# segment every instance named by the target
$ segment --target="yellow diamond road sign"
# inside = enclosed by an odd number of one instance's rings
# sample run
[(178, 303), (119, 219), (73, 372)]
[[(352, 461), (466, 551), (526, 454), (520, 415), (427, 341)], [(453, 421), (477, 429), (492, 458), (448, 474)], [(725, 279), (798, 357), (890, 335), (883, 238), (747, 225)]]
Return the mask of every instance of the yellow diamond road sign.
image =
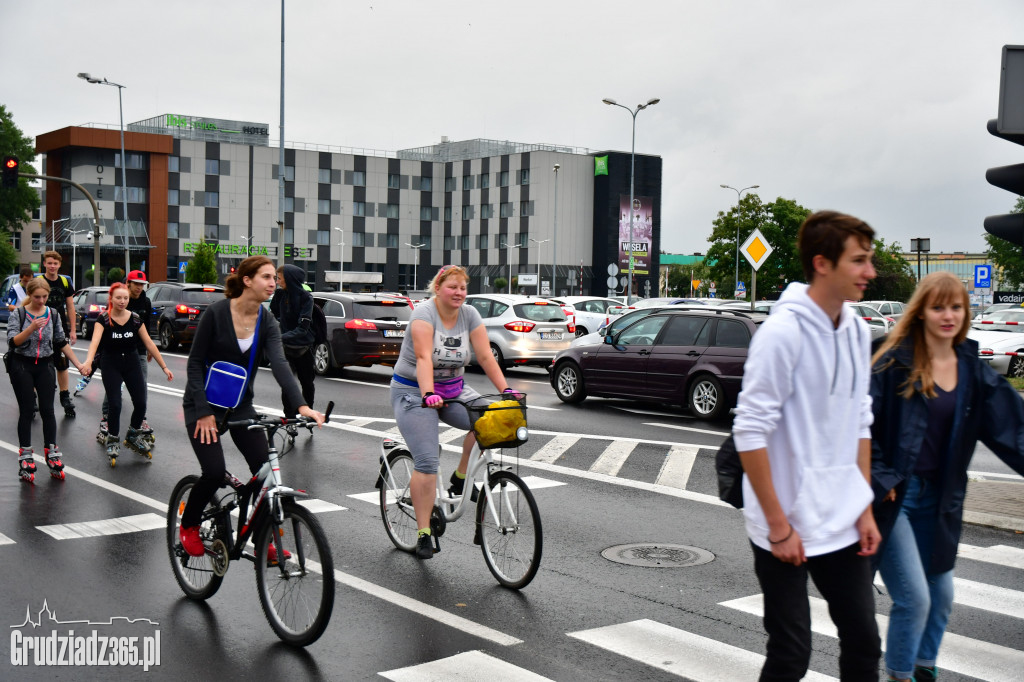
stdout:
[(748, 237), (740, 248), (741, 253), (744, 255), (755, 271), (761, 267), (773, 251), (773, 248), (767, 241), (757, 228)]

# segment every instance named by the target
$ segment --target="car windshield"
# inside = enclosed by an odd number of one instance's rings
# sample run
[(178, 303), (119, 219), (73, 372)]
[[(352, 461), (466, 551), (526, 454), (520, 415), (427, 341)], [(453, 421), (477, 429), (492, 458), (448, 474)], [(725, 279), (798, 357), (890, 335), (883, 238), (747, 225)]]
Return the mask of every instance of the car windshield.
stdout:
[(564, 322), (568, 319), (560, 306), (543, 302), (537, 302), (535, 303), (527, 303), (514, 305), (513, 308), (517, 317), (536, 322)]
[(109, 297), (109, 291), (102, 291), (96, 293), (96, 303), (104, 306), (107, 302)]
[(181, 301), (184, 303), (203, 304), (211, 304), (225, 297), (223, 290), (215, 290), (209, 291), (202, 289), (183, 289)]
[(405, 299), (381, 299), (383, 300), (357, 302), (352, 304), (353, 318), (400, 321), (409, 321), (413, 309)]

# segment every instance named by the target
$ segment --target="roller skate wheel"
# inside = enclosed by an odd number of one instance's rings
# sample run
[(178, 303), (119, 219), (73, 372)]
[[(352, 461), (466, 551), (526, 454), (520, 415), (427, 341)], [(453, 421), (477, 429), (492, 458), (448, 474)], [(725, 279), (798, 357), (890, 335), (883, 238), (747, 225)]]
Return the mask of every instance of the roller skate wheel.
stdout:
[(20, 476), (22, 480), (29, 483), (33, 483), (34, 481), (34, 473), (31, 473), (26, 476), (27, 475), (22, 475)]
[(65, 480), (65, 474), (63, 470), (58, 471), (51, 471), (51, 476), (55, 479), (61, 480)]
[(111, 457), (110, 460), (110, 464), (111, 468), (114, 468), (116, 465), (116, 457)]

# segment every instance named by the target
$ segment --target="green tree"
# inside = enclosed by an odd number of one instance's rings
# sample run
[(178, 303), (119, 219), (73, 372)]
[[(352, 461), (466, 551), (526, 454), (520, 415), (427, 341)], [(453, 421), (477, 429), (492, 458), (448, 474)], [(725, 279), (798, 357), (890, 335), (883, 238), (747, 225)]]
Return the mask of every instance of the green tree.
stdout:
[(700, 280), (701, 284), (698, 289), (694, 290), (693, 295), (697, 297), (706, 297), (711, 283), (711, 270), (704, 261), (690, 265), (671, 265), (667, 277), (667, 295), (672, 296), (687, 297), (691, 295), (691, 280)]
[[(23, 224), (30, 219), (33, 211), (39, 207), (40, 202), (38, 193), (25, 178), (21, 178), (16, 189), (0, 189), (0, 230), (9, 233), (20, 230)], [(0, 104), (0, 156), (11, 155), (18, 157), (21, 164), (20, 173), (35, 174), (36, 170), (30, 163), (36, 156), (33, 139), (27, 136), (15, 125), (11, 114), (4, 105)], [(7, 268), (4, 272), (9, 272), (12, 268)], [(8, 240), (6, 233), (3, 241)]]
[(875, 252), (872, 260), (877, 274), (876, 278), (869, 283), (864, 296), (865, 300), (883, 300), (908, 301), (912, 295), (916, 285), (916, 279), (910, 264), (904, 257), (900, 245), (896, 242), (886, 245), (883, 239), (874, 239), (874, 246)]
[[(1020, 291), (1024, 282), (1024, 253), (1021, 247), (1017, 245), (988, 233), (984, 235), (988, 247), (986, 254), (988, 258), (998, 269), (998, 289), (1006, 291)], [(1019, 197), (1010, 213), (1024, 213), (1024, 197)]]
[[(737, 240), (737, 230), (741, 245), (754, 229), (759, 229), (774, 250), (758, 272), (758, 296), (766, 295), (770, 292), (777, 293), (789, 282), (805, 280), (796, 249), (796, 239), (800, 225), (810, 212), (794, 200), (779, 198), (768, 204), (763, 204), (758, 194), (746, 194), (737, 206), (732, 207), (728, 213), (720, 212), (713, 222), (713, 230), (708, 239), (711, 244), (704, 262), (715, 263), (710, 269), (711, 278), (716, 284), (720, 296), (729, 297), (734, 290)], [(749, 291), (751, 268), (744, 256), (740, 254), (739, 280), (746, 282)]]
[(508, 284), (508, 280), (503, 277), (496, 277), (492, 282), (492, 287), (495, 291), (500, 293), (505, 291)]
[(114, 266), (110, 268), (107, 274), (108, 282), (112, 284), (123, 280), (125, 276), (125, 272), (122, 268)]
[(19, 264), (19, 255), (5, 234), (5, 239), (0, 239), (0, 273), (7, 273), (14, 272), (17, 268)]
[(213, 247), (204, 240), (194, 249), (193, 256), (186, 266), (185, 275), (185, 281), (189, 283), (217, 283), (216, 255)]

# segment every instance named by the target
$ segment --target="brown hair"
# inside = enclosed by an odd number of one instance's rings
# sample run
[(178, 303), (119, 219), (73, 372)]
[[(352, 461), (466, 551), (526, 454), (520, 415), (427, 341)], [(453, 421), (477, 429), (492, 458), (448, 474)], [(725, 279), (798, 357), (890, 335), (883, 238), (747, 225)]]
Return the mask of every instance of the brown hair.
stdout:
[(243, 260), (236, 269), (235, 273), (231, 274), (227, 279), (225, 283), (225, 296), (228, 298), (238, 298), (244, 292), (245, 286), (243, 279), (246, 277), (253, 278), (264, 265), (273, 265), (273, 263), (267, 256), (252, 256)]
[(34, 277), (34, 274), (31, 268), (26, 266), (20, 269), (19, 278), (24, 277)]
[(468, 285), (469, 280), (469, 276), (467, 272), (463, 267), (456, 265), (446, 265), (441, 268), (428, 285), (428, 290), (432, 296), (436, 295), (438, 290), (449, 277), (456, 276), (460, 276), (465, 279)]
[(29, 299), (36, 290), (43, 289), (48, 292), (49, 292), (51, 288), (45, 277), (35, 277), (25, 286), (26, 296), (19, 304), (23, 307), (26, 305)]
[(855, 217), (833, 211), (820, 211), (807, 216), (799, 229), (797, 243), (801, 265), (808, 283), (813, 281), (814, 273), (813, 258), (820, 254), (833, 264), (837, 264), (845, 248), (846, 242), (850, 236), (855, 236), (865, 248), (870, 249), (875, 234), (873, 229), (865, 222)]
[(57, 260), (58, 262), (62, 262), (62, 257), (60, 253), (54, 250), (48, 250), (43, 255), (43, 260), (44, 262), (48, 259), (52, 258)]
[(921, 280), (902, 316), (872, 357), (872, 364), (878, 372), (888, 367), (891, 361), (883, 366), (877, 366), (883, 355), (891, 349), (900, 345), (909, 338), (913, 345), (913, 361), (911, 370), (900, 394), (905, 398), (910, 398), (916, 389), (929, 398), (936, 397), (931, 369), (931, 360), (926, 343), (923, 317), (926, 307), (934, 305), (960, 304), (964, 312), (964, 320), (953, 341), (954, 346), (964, 341), (970, 328), (970, 301), (965, 286), (949, 271), (938, 271), (928, 275)]

